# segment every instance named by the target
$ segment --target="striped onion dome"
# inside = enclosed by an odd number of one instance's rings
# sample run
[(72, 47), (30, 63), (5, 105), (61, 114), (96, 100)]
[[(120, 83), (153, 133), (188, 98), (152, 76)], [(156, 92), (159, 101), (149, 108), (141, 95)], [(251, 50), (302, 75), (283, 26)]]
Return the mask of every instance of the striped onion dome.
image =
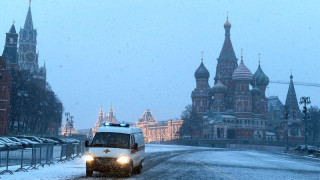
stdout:
[(241, 56), (241, 61), (240, 65), (236, 68), (232, 75), (232, 79), (235, 80), (240, 80), (251, 81), (253, 77), (252, 73), (251, 72), (244, 64), (242, 57)]

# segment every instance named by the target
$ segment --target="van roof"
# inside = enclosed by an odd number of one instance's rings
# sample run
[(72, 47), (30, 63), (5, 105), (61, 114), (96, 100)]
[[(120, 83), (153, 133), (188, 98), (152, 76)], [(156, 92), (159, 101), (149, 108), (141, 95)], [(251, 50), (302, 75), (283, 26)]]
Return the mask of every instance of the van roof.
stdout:
[(109, 126), (104, 126), (100, 127), (97, 131), (98, 132), (109, 132), (120, 133), (129, 134), (141, 132), (142, 134), (142, 129), (138, 127), (125, 127)]

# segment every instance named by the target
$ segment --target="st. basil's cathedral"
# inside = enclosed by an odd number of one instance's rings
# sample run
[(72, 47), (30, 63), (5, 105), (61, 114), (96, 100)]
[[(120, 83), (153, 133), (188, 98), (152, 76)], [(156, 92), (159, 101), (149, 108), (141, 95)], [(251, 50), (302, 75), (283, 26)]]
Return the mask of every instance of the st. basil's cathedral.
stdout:
[[(191, 136), (212, 139), (248, 139), (275, 140), (275, 135), (274, 131), (268, 131), (270, 122), (268, 122), (268, 99), (265, 94), (269, 82), (269, 78), (263, 71), (260, 65), (260, 58), (258, 67), (254, 74), (246, 67), (242, 54), (239, 66), (238, 59), (235, 54), (230, 37), (230, 33), (231, 25), (228, 19), (224, 25), (225, 33), (225, 38), (222, 49), (217, 61), (216, 73), (214, 79), (214, 86), (211, 88), (209, 84), (210, 73), (204, 64), (202, 58), (200, 66), (197, 69), (194, 75), (196, 80), (196, 87), (191, 93), (193, 112), (195, 116), (193, 124), (191, 128)], [(286, 106), (294, 107), (291, 112), (300, 112), (297, 103), (297, 99), (294, 90), (291, 75), (290, 80), (290, 85), (286, 102)], [(299, 138), (303, 134), (300, 121), (298, 115), (293, 122), (298, 122)], [(279, 101), (281, 105), (283, 109), (283, 104)], [(281, 137), (287, 136), (282, 134)]]

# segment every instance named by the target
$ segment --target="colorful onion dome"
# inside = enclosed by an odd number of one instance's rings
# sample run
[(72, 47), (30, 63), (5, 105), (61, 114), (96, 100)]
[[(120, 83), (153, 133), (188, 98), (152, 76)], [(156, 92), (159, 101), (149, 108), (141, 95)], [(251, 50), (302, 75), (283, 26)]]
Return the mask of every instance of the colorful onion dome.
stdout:
[(211, 92), (214, 93), (223, 93), (227, 91), (227, 87), (220, 81), (220, 78), (217, 83), (211, 88)]
[(231, 25), (229, 21), (228, 22), (228, 17), (227, 20), (224, 25), (224, 27), (231, 27)]
[(255, 82), (257, 86), (267, 86), (269, 83), (269, 79), (267, 75), (265, 74), (261, 68), (260, 64), (258, 67), (258, 68), (254, 74), (253, 77), (252, 81), (250, 83), (252, 86), (255, 85)]
[(255, 95), (261, 95), (262, 91), (256, 86), (255, 85), (251, 91), (252, 94)]
[(241, 55), (241, 61), (240, 65), (236, 68), (232, 75), (232, 79), (235, 80), (240, 80), (251, 81), (253, 76), (252, 75), (251, 71), (245, 66)]
[(195, 78), (198, 79), (204, 78), (208, 79), (210, 76), (210, 74), (206, 67), (204, 65), (202, 61), (200, 65), (194, 74)]

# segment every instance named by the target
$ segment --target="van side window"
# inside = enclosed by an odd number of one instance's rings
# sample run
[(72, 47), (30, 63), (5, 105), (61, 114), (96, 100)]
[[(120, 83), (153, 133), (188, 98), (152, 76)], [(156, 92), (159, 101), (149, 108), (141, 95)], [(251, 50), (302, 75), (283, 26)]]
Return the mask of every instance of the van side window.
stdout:
[(132, 135), (130, 136), (130, 140), (131, 148), (133, 148), (134, 147), (135, 141), (134, 135)]
[(144, 145), (144, 143), (143, 134), (141, 133), (137, 133), (136, 135), (135, 133), (135, 139), (137, 144), (138, 142), (138, 146), (140, 146)]

